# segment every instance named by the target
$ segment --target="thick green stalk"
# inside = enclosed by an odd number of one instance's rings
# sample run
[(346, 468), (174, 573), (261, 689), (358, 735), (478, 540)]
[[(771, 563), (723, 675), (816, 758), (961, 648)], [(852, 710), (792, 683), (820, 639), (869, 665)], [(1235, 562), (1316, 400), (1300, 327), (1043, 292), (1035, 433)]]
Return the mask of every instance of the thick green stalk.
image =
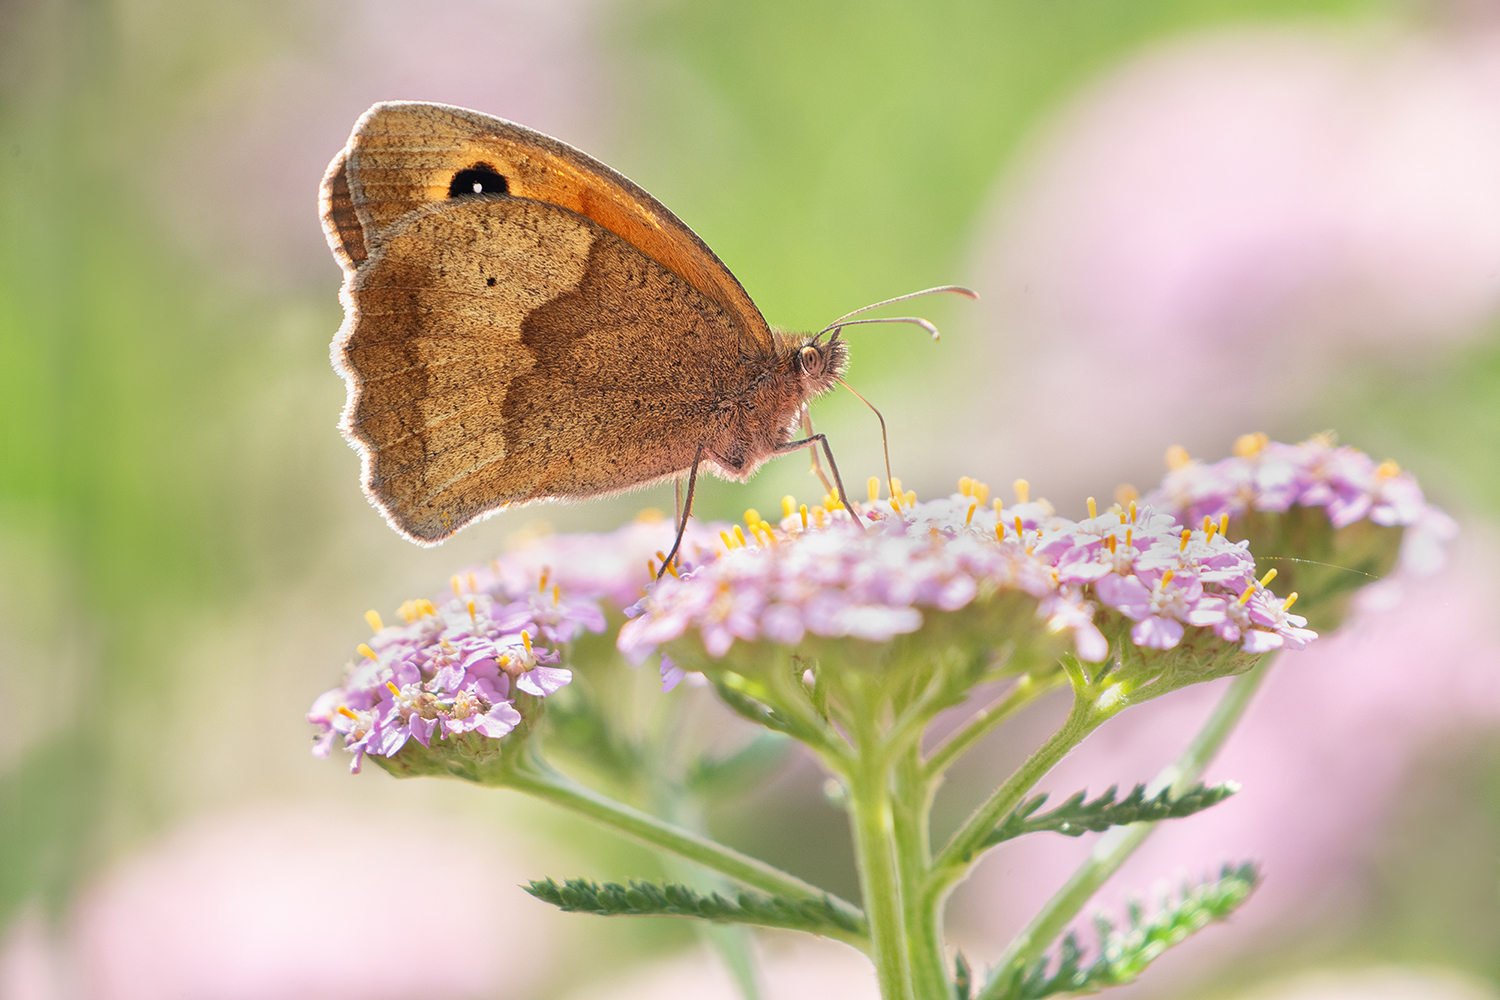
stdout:
[[(1090, 856), (1025, 929), (1019, 933), (995, 967), (999, 973), (975, 1000), (990, 1000), (998, 995), (1013, 973), (1034, 963), (1077, 915), (1090, 898), (1155, 829), (1157, 823), (1141, 823), (1110, 829), (1100, 838)], [(1201, 775), (1241, 719), (1270, 664), (1263, 663), (1247, 673), (1235, 678), (1206, 723), (1176, 762), (1163, 769), (1148, 786), (1148, 796), (1170, 786), (1175, 797), (1188, 789)]]
[(942, 909), (931, 906), (927, 894), (922, 891), (930, 865), (930, 810), (935, 784), (923, 770), (919, 749), (914, 745), (901, 754), (895, 770), (894, 829), (901, 881), (913, 991), (918, 1000), (948, 1000), (953, 997), (944, 960)]
[(912, 988), (899, 859), (896, 852), (893, 806), (890, 785), (890, 762), (871, 726), (856, 734), (858, 758), (849, 774), (849, 797), (854, 845), (870, 939), (870, 950), (883, 1000), (916, 1000)]
[[(543, 763), (533, 760), (509, 769), (503, 784), (578, 813), (633, 838), (677, 855), (745, 885), (776, 895), (798, 898), (827, 899), (856, 922), (864, 923), (864, 915), (852, 904), (771, 865), (603, 795), (576, 782)], [(840, 940), (867, 951), (871, 943), (860, 935), (838, 935)]]

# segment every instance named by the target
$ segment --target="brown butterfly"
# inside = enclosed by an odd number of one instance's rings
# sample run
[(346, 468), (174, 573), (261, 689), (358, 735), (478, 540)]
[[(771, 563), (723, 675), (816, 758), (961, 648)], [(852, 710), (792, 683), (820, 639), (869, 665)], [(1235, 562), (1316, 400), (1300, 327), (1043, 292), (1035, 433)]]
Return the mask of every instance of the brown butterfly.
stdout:
[(732, 273), (684, 223), (630, 180), (574, 148), (517, 124), (450, 105), (377, 103), (360, 118), (321, 184), (321, 215), (331, 248), (344, 270), (345, 321), (332, 346), (332, 360), (349, 387), (340, 430), (362, 456), (364, 492), (397, 531), (419, 544), (432, 545), (499, 508), (543, 500), (590, 498), (689, 475), (688, 509), (700, 464), (728, 479), (745, 481), (772, 455), (821, 444), (833, 472), (836, 496), (849, 505), (826, 441), (806, 420), (807, 402), (839, 380), (848, 358), (840, 332), (848, 317), (813, 336), (773, 331)]

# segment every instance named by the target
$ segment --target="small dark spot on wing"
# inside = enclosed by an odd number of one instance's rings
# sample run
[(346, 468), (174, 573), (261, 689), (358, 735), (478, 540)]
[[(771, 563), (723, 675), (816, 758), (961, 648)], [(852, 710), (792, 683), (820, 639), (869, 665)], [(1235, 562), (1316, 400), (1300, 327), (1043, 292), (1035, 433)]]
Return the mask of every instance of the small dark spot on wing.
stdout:
[(477, 163), (456, 173), (449, 186), (448, 197), (455, 198), (469, 195), (486, 194), (508, 194), (508, 181), (488, 163)]

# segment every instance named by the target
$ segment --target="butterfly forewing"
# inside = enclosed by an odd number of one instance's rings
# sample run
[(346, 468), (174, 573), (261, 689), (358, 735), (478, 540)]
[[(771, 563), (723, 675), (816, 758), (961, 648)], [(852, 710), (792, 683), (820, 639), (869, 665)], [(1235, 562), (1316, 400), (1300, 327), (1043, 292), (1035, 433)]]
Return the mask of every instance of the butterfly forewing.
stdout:
[[(472, 170), (503, 179), (504, 193), (558, 205), (590, 218), (675, 274), (709, 300), (723, 307), (748, 350), (764, 355), (775, 349), (769, 327), (739, 282), (705, 244), (671, 212), (624, 176), (567, 144), (514, 123), (456, 107), (424, 103), (393, 102), (374, 105), (357, 123), (347, 148), (331, 166), (323, 184), (323, 223), (335, 252), (351, 269), (412, 211), (450, 198), (455, 192), (454, 181)], [(356, 240), (350, 233), (356, 224), (361, 232)]]

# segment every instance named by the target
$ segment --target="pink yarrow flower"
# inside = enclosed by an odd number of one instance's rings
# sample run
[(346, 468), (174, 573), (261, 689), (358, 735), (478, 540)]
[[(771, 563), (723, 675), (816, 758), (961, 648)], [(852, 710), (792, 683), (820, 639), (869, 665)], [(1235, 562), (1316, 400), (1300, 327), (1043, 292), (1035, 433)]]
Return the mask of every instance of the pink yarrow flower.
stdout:
[(1428, 573), (1441, 562), (1441, 545), (1456, 535), (1456, 522), (1427, 502), (1416, 480), (1392, 461), (1379, 462), (1357, 448), (1338, 445), (1331, 434), (1315, 435), (1298, 445), (1270, 441), (1264, 433), (1242, 435), (1235, 443), (1232, 456), (1213, 463), (1199, 463), (1178, 447), (1168, 451), (1169, 470), (1159, 487), (1143, 500), (1191, 525), (1205, 518), (1238, 517), (1250, 511), (1282, 513), (1294, 507), (1324, 508), (1334, 530), (1366, 519), (1380, 526), (1405, 528), (1400, 559), (1403, 570)]

